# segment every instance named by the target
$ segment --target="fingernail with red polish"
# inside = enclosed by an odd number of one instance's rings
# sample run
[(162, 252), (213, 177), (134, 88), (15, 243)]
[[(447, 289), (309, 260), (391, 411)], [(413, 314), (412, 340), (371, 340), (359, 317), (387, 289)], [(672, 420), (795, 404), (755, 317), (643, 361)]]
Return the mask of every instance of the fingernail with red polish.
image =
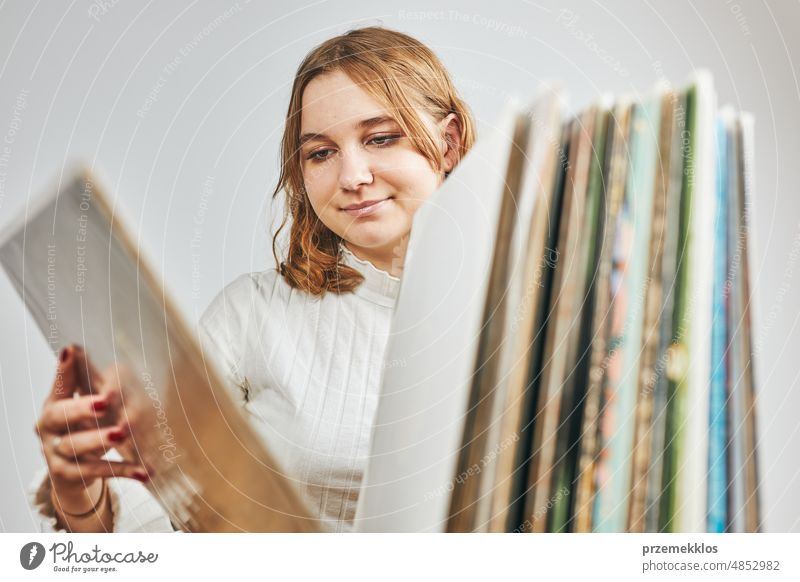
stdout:
[(144, 483), (145, 482), (149, 481), (149, 477), (146, 472), (140, 471), (136, 471), (133, 473), (133, 477), (138, 480)]
[(109, 433), (109, 439), (114, 442), (119, 442), (125, 439), (125, 434), (123, 431), (119, 430), (114, 430)]
[(59, 359), (63, 364), (67, 360), (69, 355), (69, 351), (67, 347), (63, 347), (59, 355)]
[(108, 405), (108, 402), (104, 400), (101, 400), (93, 402), (92, 406), (95, 411), (102, 411), (106, 409)]

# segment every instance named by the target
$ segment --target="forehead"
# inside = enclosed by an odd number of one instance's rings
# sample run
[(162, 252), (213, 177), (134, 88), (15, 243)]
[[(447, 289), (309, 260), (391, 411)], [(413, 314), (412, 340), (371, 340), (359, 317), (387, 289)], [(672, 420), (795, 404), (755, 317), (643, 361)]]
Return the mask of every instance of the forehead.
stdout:
[(363, 89), (356, 84), (343, 71), (336, 71), (315, 77), (305, 88), (302, 99), (301, 132), (329, 133), (347, 127), (352, 127), (355, 122), (363, 119), (389, 115), (385, 108)]

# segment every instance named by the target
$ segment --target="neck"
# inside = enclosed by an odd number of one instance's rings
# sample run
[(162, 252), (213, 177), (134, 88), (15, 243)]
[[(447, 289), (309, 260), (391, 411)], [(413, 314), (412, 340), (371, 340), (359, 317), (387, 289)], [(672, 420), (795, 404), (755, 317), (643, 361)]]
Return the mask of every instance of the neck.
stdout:
[(362, 260), (366, 260), (370, 262), (377, 268), (385, 271), (394, 277), (401, 278), (409, 238), (408, 234), (384, 247), (362, 247), (354, 244), (348, 241), (344, 241), (344, 245), (357, 257)]

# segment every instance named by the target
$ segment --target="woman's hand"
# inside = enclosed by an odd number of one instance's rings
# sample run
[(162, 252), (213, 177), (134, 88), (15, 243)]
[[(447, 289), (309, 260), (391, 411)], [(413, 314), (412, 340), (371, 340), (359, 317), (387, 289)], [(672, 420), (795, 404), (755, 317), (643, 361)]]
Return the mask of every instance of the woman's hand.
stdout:
[(39, 436), (51, 479), (54, 505), (66, 514), (80, 514), (92, 509), (102, 494), (103, 479), (107, 477), (129, 477), (145, 482), (149, 479), (147, 470), (141, 463), (108, 461), (100, 458), (111, 449), (124, 444), (130, 437), (130, 428), (125, 420), (119, 384), (113, 381), (114, 374), (102, 375), (95, 371), (84, 351), (78, 346), (68, 346), (62, 350), (54, 383), (35, 428)]

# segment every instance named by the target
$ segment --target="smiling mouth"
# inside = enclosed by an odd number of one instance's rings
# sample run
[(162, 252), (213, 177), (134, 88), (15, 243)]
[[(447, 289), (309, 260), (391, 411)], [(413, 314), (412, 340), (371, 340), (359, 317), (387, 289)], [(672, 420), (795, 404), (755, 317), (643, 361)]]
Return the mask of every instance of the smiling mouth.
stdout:
[(393, 197), (389, 197), (380, 200), (364, 202), (363, 203), (342, 208), (342, 210), (351, 216), (358, 217), (370, 215), (376, 212), (388, 202)]

